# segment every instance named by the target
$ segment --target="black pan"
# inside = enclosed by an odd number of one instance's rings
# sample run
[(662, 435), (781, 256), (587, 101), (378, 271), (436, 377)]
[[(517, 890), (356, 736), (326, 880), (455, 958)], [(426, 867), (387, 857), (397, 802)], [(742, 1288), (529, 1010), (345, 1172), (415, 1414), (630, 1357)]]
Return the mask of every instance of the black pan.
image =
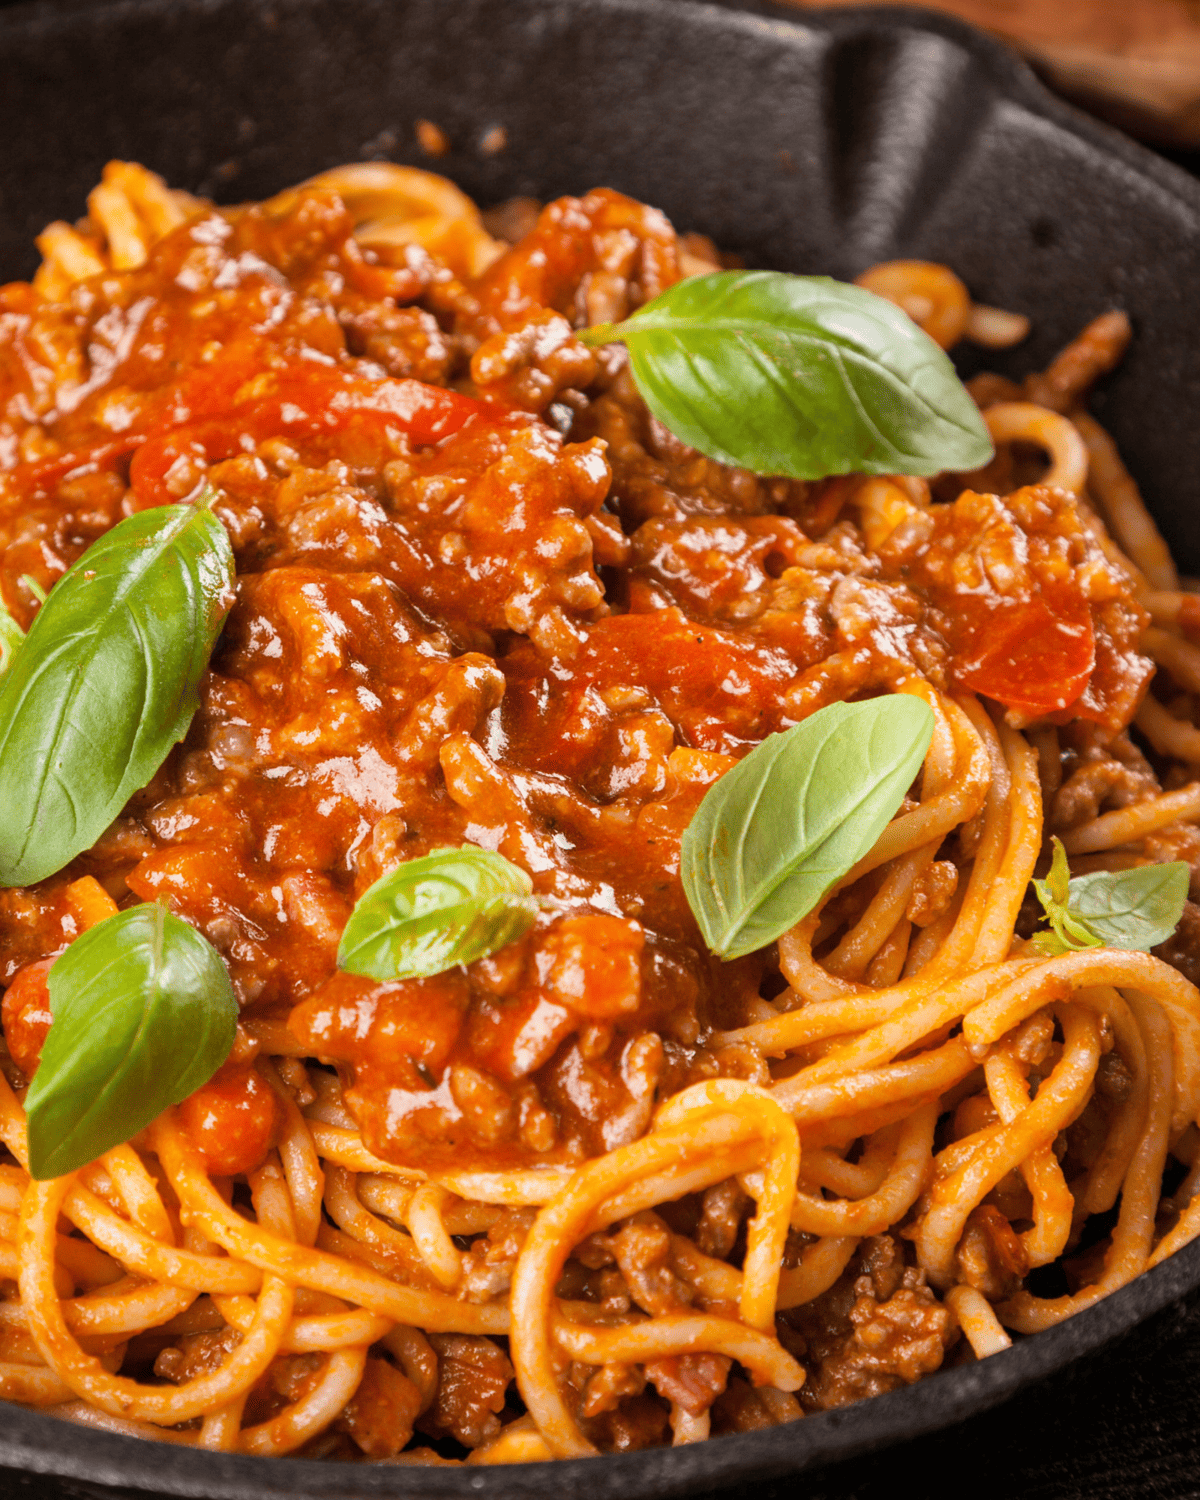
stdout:
[[(1049, 97), (1011, 55), (959, 24), (918, 12), (860, 10), (812, 16), (752, 6), (700, 6), (681, 0), (128, 0), (100, 6), (62, 0), (0, 11), (0, 279), (30, 274), (32, 236), (52, 217), (74, 218), (109, 157), (139, 158), (177, 184), (229, 201), (263, 196), (325, 167), (375, 154), (444, 171), (484, 204), (522, 193), (544, 198), (607, 183), (664, 208), (679, 227), (702, 231), (761, 265), (849, 277), (876, 259), (909, 256), (950, 261), (980, 300), (1031, 314), (1035, 332), (1017, 351), (963, 362), (1021, 374), (1040, 365), (1090, 318), (1116, 304), (1130, 311), (1137, 335), (1129, 357), (1096, 400), (1184, 567), (1200, 573), (1200, 512), (1192, 493), (1200, 462), (1200, 343), (1192, 333), (1200, 283), (1200, 188), (1182, 173)], [(59, 1478), (44, 1494), (121, 1493), (255, 1500), (265, 1497), (621, 1497), (664, 1496), (798, 1472), (948, 1427), (1069, 1366), (1200, 1291), (1200, 1242), (1093, 1309), (994, 1358), (933, 1377), (915, 1387), (784, 1427), (674, 1450), (497, 1470), (374, 1467), (216, 1456), (85, 1431), (12, 1407), (0, 1418), (0, 1493), (19, 1493), (21, 1470)], [(437, 163), (420, 156), (412, 128), (418, 117), (440, 124), (453, 149)], [(496, 124), (507, 130), (507, 149), (489, 156), (481, 141)]]

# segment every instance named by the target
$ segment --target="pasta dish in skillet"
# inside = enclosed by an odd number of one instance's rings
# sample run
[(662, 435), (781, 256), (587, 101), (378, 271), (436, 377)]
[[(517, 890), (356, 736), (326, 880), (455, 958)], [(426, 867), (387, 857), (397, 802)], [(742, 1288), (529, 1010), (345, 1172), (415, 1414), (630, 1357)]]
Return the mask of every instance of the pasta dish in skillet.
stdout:
[[(0, 1395), (80, 1423), (213, 1450), (394, 1462), (507, 1463), (677, 1443), (789, 1421), (991, 1354), (1092, 1304), (1200, 1234), (1200, 910), (1184, 899), (1200, 848), (1200, 618), (1111, 440), (1084, 403), (1129, 340), (1125, 315), (1108, 311), (1024, 385), (981, 375), (963, 396), (934, 345), (1019, 343), (1025, 319), (977, 305), (949, 269), (908, 261), (872, 268), (856, 287), (731, 271), (710, 243), (613, 191), (481, 213), (444, 178), (381, 163), (337, 169), (263, 204), (219, 210), (115, 161), (78, 226), (50, 225), (34, 281), (0, 288), (0, 587), (7, 612), (0, 705), (0, 922), (5, 1050), (0, 1098)], [(741, 311), (781, 297), (841, 393), (864, 389), (855, 361), (868, 324), (919, 373), (872, 355), (880, 405), (838, 418), (871, 462), (835, 454), (813, 473), (705, 455), (775, 439), (757, 396), (731, 421), (681, 406), (679, 382), (731, 380), (711, 346), (677, 363), (722, 296)], [(745, 335), (746, 377), (782, 390), (767, 335)], [(939, 465), (921, 433), (979, 432)], [(886, 463), (906, 411), (912, 464)], [(828, 451), (832, 417), (799, 445)]]

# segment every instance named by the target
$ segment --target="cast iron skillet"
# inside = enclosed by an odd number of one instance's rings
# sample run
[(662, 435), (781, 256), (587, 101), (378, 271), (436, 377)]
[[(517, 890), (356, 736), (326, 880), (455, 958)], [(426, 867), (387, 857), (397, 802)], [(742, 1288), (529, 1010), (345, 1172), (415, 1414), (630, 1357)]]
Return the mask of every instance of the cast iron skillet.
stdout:
[[(129, 0), (99, 6), (59, 0), (0, 13), (0, 281), (32, 271), (31, 237), (52, 217), (74, 218), (109, 157), (141, 159), (174, 183), (229, 201), (265, 196), (324, 167), (373, 155), (438, 168), (486, 204), (520, 193), (545, 198), (606, 183), (664, 208), (679, 227), (700, 230), (762, 265), (850, 277), (872, 261), (901, 255), (950, 261), (981, 300), (1032, 314), (1035, 332), (1016, 352), (964, 361), (1020, 374), (1039, 366), (1092, 316), (1116, 304), (1132, 313), (1137, 336), (1127, 360), (1096, 400), (1184, 567), (1200, 572), (1200, 514), (1190, 498), (1200, 463), (1200, 350), (1188, 324), (1200, 275), (1200, 188), (1173, 168), (1052, 99), (1014, 58), (968, 28), (925, 13), (867, 10), (820, 15), (662, 0)], [(227, 1500), (267, 1497), (416, 1497), (663, 1496), (799, 1471), (947, 1427), (1059, 1371), (1200, 1288), (1200, 1241), (1093, 1309), (984, 1363), (962, 1367), (889, 1395), (784, 1427), (683, 1448), (511, 1469), (414, 1469), (227, 1457), (109, 1436), (10, 1407), (2, 1413), (0, 1464), (87, 1486)], [(453, 143), (449, 156), (430, 164), (413, 143), (416, 118), (436, 120)], [(489, 156), (480, 143), (496, 124), (507, 130), (507, 149)]]

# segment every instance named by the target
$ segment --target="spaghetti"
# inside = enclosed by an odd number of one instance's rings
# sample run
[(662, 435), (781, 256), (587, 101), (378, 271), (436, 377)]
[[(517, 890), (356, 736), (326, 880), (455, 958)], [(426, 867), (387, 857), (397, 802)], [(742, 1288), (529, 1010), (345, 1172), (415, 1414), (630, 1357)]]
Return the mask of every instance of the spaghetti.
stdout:
[[(407, 1462), (513, 1463), (675, 1442), (786, 1421), (998, 1352), (1104, 1297), (1200, 1234), (1200, 955), (1194, 906), (1158, 955), (1100, 947), (1051, 956), (1032, 944), (1028, 885), (1060, 835), (1078, 873), (1200, 858), (1200, 616), (1110, 439), (1082, 404), (1130, 336), (1122, 314), (1106, 314), (1025, 386), (983, 375), (971, 385), (998, 452), (980, 475), (783, 481), (720, 467), (680, 444), (641, 405), (620, 348), (585, 349), (573, 330), (622, 317), (682, 276), (719, 267), (712, 244), (607, 190), (549, 205), (517, 235), (528, 205), (487, 216), (442, 178), (381, 163), (339, 168), (262, 205), (219, 211), (128, 163), (110, 163), (80, 225), (50, 225), (34, 282), (0, 288), (0, 585), (18, 621), (89, 542), (130, 511), (213, 489), (238, 559), (238, 595), (189, 736), (96, 846), (58, 877), (0, 897), (5, 1046), (0, 1105), (0, 1395), (89, 1426), (217, 1451)], [(915, 693), (937, 721), (922, 775), (871, 853), (771, 950), (723, 966), (705, 954), (678, 884), (679, 839), (709, 785), (764, 736), (842, 698)], [(212, 1081), (134, 1140), (65, 1178), (29, 1179), (22, 1098), (48, 1027), (48, 965), (73, 937), (130, 903), (158, 898), (201, 930), (225, 957), (243, 1011), (234, 1053)], [(337, 940), (356, 896), (398, 861), (464, 842), (498, 850), (531, 873), (544, 905), (530, 933), (463, 971), (386, 984), (335, 971)], [(1025, 319), (978, 305), (946, 268), (900, 261), (863, 275), (947, 347), (965, 336), (995, 348), (1024, 337)], [(412, 378), (464, 398), (448, 436), (423, 435), (345, 391)]]

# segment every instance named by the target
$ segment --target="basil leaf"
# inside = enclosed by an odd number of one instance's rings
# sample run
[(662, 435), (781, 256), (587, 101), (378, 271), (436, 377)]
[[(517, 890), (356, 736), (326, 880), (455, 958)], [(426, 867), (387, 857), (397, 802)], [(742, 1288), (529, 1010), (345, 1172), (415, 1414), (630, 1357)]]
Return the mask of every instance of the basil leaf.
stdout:
[(528, 874), (496, 853), (473, 847), (437, 849), (424, 857), (401, 864), (372, 885), (358, 901), (343, 932), (338, 954), (339, 968), (383, 981), (431, 976), (492, 953), (523, 935), (534, 922), (537, 906)]
[(621, 340), (628, 349), (634, 382), (653, 414), (678, 437), (711, 458), (763, 474), (809, 479), (850, 472), (924, 475), (979, 468), (993, 456), (993, 446), (981, 416), (944, 352), (895, 305), (861, 288), (827, 278), (760, 271), (726, 271), (682, 280), (621, 323), (585, 330), (578, 335), (589, 346)]
[(1054, 907), (1066, 907), (1069, 901), (1069, 888), (1070, 876), (1069, 865), (1065, 847), (1060, 838), (1055, 835), (1052, 839), (1053, 850), (1051, 866), (1045, 881), (1034, 880), (1035, 889), (1048, 915)]
[(1051, 869), (1046, 879), (1032, 881), (1051, 930), (1036, 933), (1030, 941), (1048, 955), (1098, 946), (1147, 951), (1167, 939), (1178, 925), (1189, 890), (1190, 866), (1179, 861), (1070, 878), (1066, 852), (1061, 840), (1055, 837)]
[(830, 704), (788, 731), (768, 737), (711, 787), (682, 837), (681, 875), (687, 899), (710, 950), (728, 961), (768, 945), (812, 909), (831, 886), (871, 850), (916, 776), (931, 742), (935, 719), (929, 707), (916, 697), (898, 694), (861, 702)]
[(122, 911), (82, 933), (49, 970), (49, 994), (53, 1021), (25, 1102), (31, 1174), (39, 1180), (72, 1171), (135, 1135), (168, 1107), (181, 1101), (206, 1082), (226, 1058), (234, 1041), (238, 1008), (224, 962), (199, 932), (157, 903)]
[(1103, 945), (1120, 949), (1147, 951), (1167, 939), (1178, 925), (1189, 890), (1190, 868), (1186, 862), (1179, 861), (1137, 867), (1117, 872), (1096, 872), (1070, 880), (1070, 913), (1085, 923)]
[(198, 704), (197, 688), (232, 598), (233, 558), (226, 531), (206, 504), (165, 506), (130, 515), (93, 544), (53, 588), (0, 687), (0, 885), (31, 884), (59, 870), (100, 836), (134, 792), (144, 786), (188, 727)]
[(1050, 956), (1102, 945), (1102, 940), (1070, 908), (1070, 872), (1065, 846), (1056, 835), (1052, 839), (1053, 850), (1051, 867), (1045, 879), (1032, 879), (1032, 884), (1045, 913), (1050, 930), (1035, 934), (1032, 940), (1037, 947)]
[(1085, 924), (1073, 918), (1065, 907), (1047, 915), (1050, 929), (1036, 932), (1030, 940), (1033, 946), (1049, 956), (1056, 956), (1063, 953), (1102, 946), (1102, 940)]

